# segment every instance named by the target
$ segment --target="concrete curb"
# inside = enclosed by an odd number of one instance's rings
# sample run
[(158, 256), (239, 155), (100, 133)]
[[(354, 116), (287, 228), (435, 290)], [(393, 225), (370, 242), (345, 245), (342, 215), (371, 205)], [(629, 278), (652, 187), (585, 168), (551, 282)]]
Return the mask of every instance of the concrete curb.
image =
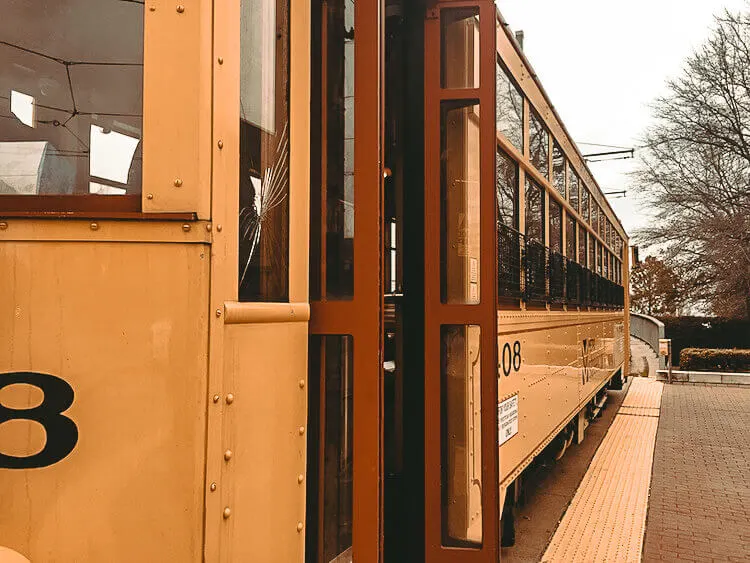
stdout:
[[(750, 373), (734, 373), (712, 372), (680, 371), (672, 370), (672, 382), (683, 383), (695, 383), (735, 385), (750, 385)], [(667, 370), (658, 370), (656, 376), (658, 381), (667, 381), (668, 375)]]

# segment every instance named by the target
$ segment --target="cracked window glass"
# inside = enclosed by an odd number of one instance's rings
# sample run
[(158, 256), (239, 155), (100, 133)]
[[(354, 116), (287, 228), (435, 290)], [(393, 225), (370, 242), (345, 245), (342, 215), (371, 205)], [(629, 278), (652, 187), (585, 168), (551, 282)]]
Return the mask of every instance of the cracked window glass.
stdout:
[(240, 301), (284, 302), (288, 300), (289, 222), (289, 7), (289, 0), (241, 0), (240, 33), (240, 125), (239, 216), (239, 268), (238, 295)]

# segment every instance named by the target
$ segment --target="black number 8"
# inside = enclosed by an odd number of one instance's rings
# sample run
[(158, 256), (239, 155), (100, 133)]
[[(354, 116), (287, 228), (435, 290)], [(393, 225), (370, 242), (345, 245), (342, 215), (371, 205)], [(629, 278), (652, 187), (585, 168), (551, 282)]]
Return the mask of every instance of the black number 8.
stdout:
[(504, 344), (502, 352), (502, 360), (501, 364), (503, 372), (506, 377), (510, 375), (511, 370), (518, 372), (521, 367), (521, 345), (519, 341), (515, 341), (512, 350), (509, 343)]
[(513, 368), (515, 371), (519, 371), (521, 367), (521, 345), (519, 341), (515, 341), (513, 347)]
[(46, 443), (42, 451), (30, 456), (22, 457), (10, 456), (0, 452), (0, 468), (15, 469), (23, 469), (47, 467), (63, 459), (72, 452), (78, 442), (78, 428), (71, 419), (61, 414), (73, 404), (74, 392), (71, 386), (62, 379), (52, 375), (29, 372), (0, 373), (0, 390), (14, 384), (26, 384), (39, 388), (44, 393), (44, 399), (38, 406), (27, 409), (12, 409), (0, 404), (0, 424), (12, 420), (26, 420), (38, 422), (46, 429)]

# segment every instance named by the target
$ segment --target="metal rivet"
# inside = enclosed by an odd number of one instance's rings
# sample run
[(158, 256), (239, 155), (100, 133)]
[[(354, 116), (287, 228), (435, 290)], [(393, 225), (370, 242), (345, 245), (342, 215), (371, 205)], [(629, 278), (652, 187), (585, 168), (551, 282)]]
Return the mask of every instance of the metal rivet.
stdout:
[(209, 223), (207, 223), (206, 225), (206, 229), (209, 233), (212, 229), (212, 225)]
[(218, 57), (218, 64), (222, 65), (224, 61), (223, 57)]
[(299, 434), (302, 435), (304, 434), (305, 430), (304, 426), (300, 426), (299, 429)]
[(220, 399), (220, 396), (217, 394), (215, 394), (212, 399), (214, 403), (218, 403)]
[(189, 232), (191, 229), (191, 225), (189, 224), (184, 224), (183, 223), (182, 228), (184, 232)]
[(216, 309), (216, 311), (215, 313), (217, 318), (220, 317), (221, 317), (222, 313), (221, 309)]
[(94, 231), (98, 230), (99, 226), (98, 223), (94, 222), (93, 221), (90, 225), (91, 230), (95, 230)]
[(178, 178), (174, 180), (174, 186), (176, 187), (180, 187), (183, 185), (183, 181), (179, 178)]
[(228, 519), (231, 515), (231, 510), (229, 507), (225, 507), (223, 511), (223, 517), (224, 519)]
[(153, 12), (156, 10), (156, 7), (154, 6), (150, 6), (149, 9), (152, 13)]
[(217, 144), (217, 145), (219, 149), (223, 149), (223, 147), (224, 145), (222, 140), (219, 140)]
[(297, 531), (300, 532), (303, 530), (304, 526), (302, 522), (298, 522), (297, 527)]
[(234, 395), (231, 393), (230, 393), (226, 395), (226, 399), (225, 399), (227, 404), (232, 404), (234, 400)]
[(217, 484), (214, 482), (213, 481), (210, 485), (210, 491), (212, 492), (216, 491), (217, 487)]
[(183, 5), (177, 5), (176, 10), (179, 13), (184, 13), (185, 9)]
[(221, 232), (223, 227), (222, 226), (220, 223), (218, 226), (217, 224), (217, 231), (220, 232)]
[(149, 193), (150, 194), (147, 194), (146, 198), (149, 200), (153, 200), (154, 197), (153, 194)]
[(300, 388), (304, 388), (305, 386), (305, 381), (304, 379), (300, 379), (299, 382), (299, 386)]
[(231, 450), (226, 450), (224, 453), (224, 457), (225, 461), (229, 461), (232, 457), (233, 454)]
[(4, 222), (0, 222), (0, 230), (6, 230), (8, 227), (8, 223)]
[(298, 476), (298, 483), (300, 483), (301, 484), (304, 480), (304, 475), (300, 474)]

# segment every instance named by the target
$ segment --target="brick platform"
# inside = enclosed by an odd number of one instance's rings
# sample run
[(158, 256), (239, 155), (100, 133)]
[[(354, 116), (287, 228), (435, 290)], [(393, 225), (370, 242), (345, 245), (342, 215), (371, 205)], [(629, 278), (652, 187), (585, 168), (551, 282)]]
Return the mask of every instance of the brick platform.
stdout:
[(742, 388), (675, 384), (664, 386), (654, 461), (643, 554), (643, 561), (750, 561), (750, 389)]

